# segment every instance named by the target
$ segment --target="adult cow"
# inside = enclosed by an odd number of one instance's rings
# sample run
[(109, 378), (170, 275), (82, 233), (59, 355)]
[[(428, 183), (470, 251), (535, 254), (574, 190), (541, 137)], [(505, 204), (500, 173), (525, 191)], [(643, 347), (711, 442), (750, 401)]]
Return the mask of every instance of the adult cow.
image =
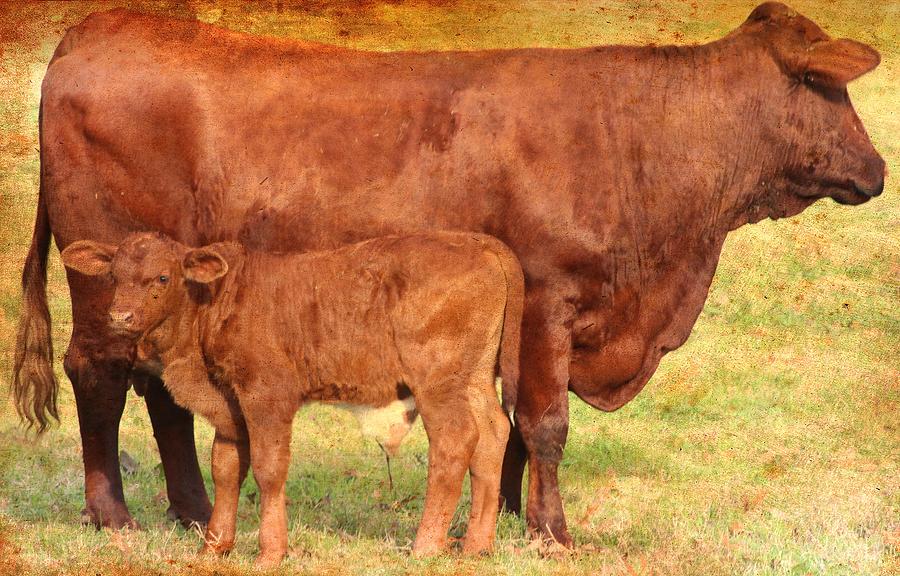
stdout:
[[(700, 46), (375, 53), (243, 35), (188, 21), (167, 20), (120, 11), (96, 14), (68, 32), (54, 54), (44, 81), (41, 111), (41, 190), (33, 242), (24, 270), (25, 303), (16, 367), (15, 393), (23, 416), (43, 428), (55, 410), (43, 279), (51, 231), (61, 249), (79, 238), (117, 244), (130, 230), (160, 230), (191, 246), (235, 238), (245, 226), (244, 241), (262, 248), (321, 249), (380, 235), (428, 229), (459, 229), (489, 232), (510, 245), (523, 264), (527, 280), (516, 429), (507, 451), (503, 492), (508, 506), (517, 510), (526, 455), (529, 466), (528, 525), (569, 544), (557, 483), (557, 471), (568, 431), (568, 389), (596, 408), (615, 411), (641, 391), (665, 353), (682, 345), (702, 308), (726, 234), (746, 223), (795, 215), (821, 197), (857, 205), (882, 192), (885, 167), (850, 103), (845, 84), (877, 66), (879, 53), (853, 40), (832, 40), (817, 25), (782, 4), (766, 3), (724, 39)], [(105, 331), (110, 291), (105, 282), (69, 272), (74, 330), (64, 364), (75, 391), (83, 440), (88, 518), (100, 524), (118, 527), (131, 521), (124, 502), (116, 455), (117, 429), (129, 378), (130, 350)], [(194, 452), (190, 415), (176, 409), (157, 381), (133, 374), (144, 387), (175, 513), (186, 519), (205, 519), (208, 511)]]

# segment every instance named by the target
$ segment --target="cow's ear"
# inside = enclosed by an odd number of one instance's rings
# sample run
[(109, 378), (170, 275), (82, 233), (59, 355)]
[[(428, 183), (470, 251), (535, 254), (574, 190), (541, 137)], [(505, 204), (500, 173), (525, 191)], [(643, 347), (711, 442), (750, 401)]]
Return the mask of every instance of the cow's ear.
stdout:
[(65, 266), (80, 273), (91, 276), (103, 275), (110, 271), (111, 262), (117, 251), (118, 247), (102, 243), (86, 240), (79, 240), (68, 245), (61, 253), (61, 257)]
[(814, 43), (808, 51), (804, 77), (805, 81), (832, 88), (843, 88), (851, 81), (874, 69), (880, 62), (880, 54), (872, 48), (862, 43), (848, 39), (838, 39)]
[(220, 278), (226, 274), (228, 270), (228, 265), (226, 261), (220, 254), (210, 247), (205, 247), (201, 248), (189, 250), (185, 255), (182, 262), (182, 266), (185, 278), (191, 281), (199, 283), (210, 283)]

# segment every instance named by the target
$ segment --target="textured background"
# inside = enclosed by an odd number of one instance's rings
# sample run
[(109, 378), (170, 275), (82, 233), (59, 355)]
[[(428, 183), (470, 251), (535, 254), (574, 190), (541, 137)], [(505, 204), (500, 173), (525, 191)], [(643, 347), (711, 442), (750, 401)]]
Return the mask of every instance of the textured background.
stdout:
[[(380, 451), (360, 436), (350, 417), (317, 406), (303, 411), (297, 419), (289, 489), (290, 555), (283, 570), (317, 573), (422, 573), (803, 574), (899, 574), (900, 566), (900, 226), (898, 178), (889, 176), (884, 196), (855, 209), (823, 201), (793, 219), (746, 227), (730, 236), (704, 312), (686, 346), (669, 355), (639, 398), (615, 414), (596, 413), (573, 398), (572, 430), (561, 474), (563, 498), (578, 547), (573, 554), (529, 545), (520, 519), (502, 516), (497, 555), (474, 561), (451, 556), (420, 563), (406, 555), (422, 507), (426, 445), (421, 425), (393, 463), (394, 490), (389, 489)], [(195, 557), (198, 535), (167, 523), (164, 485), (143, 401), (132, 395), (122, 421), (121, 445), (137, 462), (125, 479), (127, 500), (144, 531), (113, 533), (79, 527), (83, 482), (74, 400), (59, 363), (70, 331), (68, 293), (56, 250), (52, 249), (49, 289), (61, 390), (62, 425), (36, 440), (19, 429), (8, 395), (13, 342), (20, 303), (19, 275), (30, 238), (38, 187), (37, 110), (41, 78), (51, 54), (65, 30), (93, 11), (121, 5), (201, 20), (252, 33), (295, 37), (376, 50), (708, 42), (741, 24), (756, 2), (641, 2), (591, 2), (286, 3), (62, 2), (0, 4), (0, 573), (230, 572), (246, 569), (256, 548), (256, 488), (252, 481), (245, 484), (236, 552), (222, 563)], [(882, 66), (850, 87), (851, 95), (875, 145), (887, 161), (890, 174), (899, 174), (900, 2), (812, 1), (791, 4), (831, 33), (868, 42), (882, 52)], [(198, 428), (202, 468), (208, 473), (209, 427)], [(453, 525), (457, 535), (465, 529), (462, 510)]]

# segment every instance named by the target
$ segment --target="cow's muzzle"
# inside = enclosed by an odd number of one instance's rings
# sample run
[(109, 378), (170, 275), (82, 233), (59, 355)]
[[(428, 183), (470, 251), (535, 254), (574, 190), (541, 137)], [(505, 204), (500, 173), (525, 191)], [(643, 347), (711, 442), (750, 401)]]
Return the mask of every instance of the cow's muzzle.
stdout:
[(884, 179), (882, 179), (877, 185), (871, 188), (854, 183), (854, 190), (859, 194), (871, 198), (877, 197), (882, 194), (884, 187)]

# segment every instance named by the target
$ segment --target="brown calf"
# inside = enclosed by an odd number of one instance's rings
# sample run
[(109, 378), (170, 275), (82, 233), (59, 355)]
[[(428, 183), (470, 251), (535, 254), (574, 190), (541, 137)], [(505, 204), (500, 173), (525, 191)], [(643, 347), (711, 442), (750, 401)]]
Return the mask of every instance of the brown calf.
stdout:
[(507, 410), (514, 405), (518, 366), (519, 332), (524, 292), (522, 271), (511, 250), (493, 237), (471, 233), (437, 233), (375, 239), (331, 251), (294, 255), (248, 252), (237, 243), (220, 243), (193, 250), (158, 233), (129, 234), (119, 247), (88, 241), (74, 242), (63, 251), (63, 261), (70, 269), (89, 275), (112, 274), (116, 290), (109, 312), (111, 328), (137, 342), (136, 363), (149, 372), (160, 375), (177, 403), (207, 418), (216, 429), (212, 467), (216, 498), (207, 533), (207, 548), (226, 553), (234, 543), (236, 510), (240, 486), (250, 463), (261, 492), (260, 564), (278, 563), (286, 552), (285, 484), (290, 456), (291, 423), (298, 408), (307, 401), (337, 402), (378, 409), (412, 395), (430, 440), (427, 501), (413, 550), (418, 555), (442, 551), (467, 467), (472, 479), (472, 506), (465, 552), (479, 552), (491, 549), (496, 521), (502, 459), (510, 424), (496, 399), (495, 378), (499, 364)]

